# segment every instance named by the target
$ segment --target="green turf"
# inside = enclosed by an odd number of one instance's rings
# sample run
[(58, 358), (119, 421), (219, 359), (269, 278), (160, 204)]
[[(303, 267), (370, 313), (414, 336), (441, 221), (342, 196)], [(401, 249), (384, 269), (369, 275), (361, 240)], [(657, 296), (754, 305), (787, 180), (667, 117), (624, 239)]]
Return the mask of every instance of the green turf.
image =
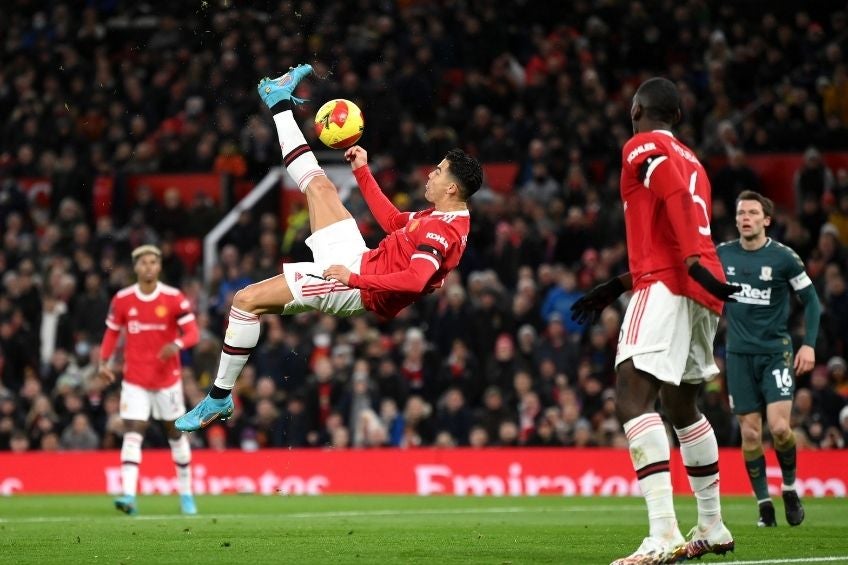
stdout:
[[(198, 498), (199, 517), (179, 516), (177, 497), (149, 496), (139, 497), (140, 515), (132, 519), (113, 510), (110, 498), (99, 496), (20, 496), (0, 499), (0, 563), (101, 563), (130, 565), (140, 563), (299, 563), (463, 563), (509, 564), (532, 563), (582, 564), (607, 563), (634, 550), (647, 531), (643, 500), (636, 498), (491, 498), (339, 496), (309, 497), (224, 496)], [(780, 515), (778, 529), (755, 528), (756, 509), (751, 498), (724, 498), (724, 518), (736, 537), (737, 551), (725, 558), (707, 556), (700, 563), (757, 562), (848, 563), (848, 503), (843, 499), (806, 499), (807, 521), (799, 528), (788, 528)], [(684, 535), (695, 519), (694, 503), (689, 497), (676, 500)]]

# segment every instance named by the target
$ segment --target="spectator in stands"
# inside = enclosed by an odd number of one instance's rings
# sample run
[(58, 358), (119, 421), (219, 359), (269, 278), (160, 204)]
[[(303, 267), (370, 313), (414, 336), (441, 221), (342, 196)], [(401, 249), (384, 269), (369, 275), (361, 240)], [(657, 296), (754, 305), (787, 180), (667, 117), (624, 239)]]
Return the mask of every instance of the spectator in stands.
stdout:
[(421, 396), (413, 395), (408, 398), (404, 412), (404, 420), (406, 425), (400, 447), (412, 447), (424, 445), (430, 445), (434, 440), (436, 435), (436, 431), (434, 423), (432, 419), (432, 407)]
[(803, 202), (809, 195), (820, 202), (825, 193), (831, 193), (834, 187), (834, 176), (832, 171), (824, 162), (821, 152), (816, 148), (811, 146), (804, 152), (802, 166), (795, 172), (794, 181), (797, 202)]
[(566, 268), (560, 268), (557, 277), (558, 286), (548, 292), (542, 305), (542, 314), (547, 323), (554, 319), (562, 323), (566, 331), (570, 334), (582, 334), (584, 330), (582, 325), (571, 319), (570, 312), (571, 305), (579, 299), (583, 293), (577, 290), (575, 273)]
[(717, 200), (721, 200), (728, 210), (734, 210), (736, 197), (744, 190), (759, 190), (760, 183), (757, 174), (746, 163), (746, 155), (742, 149), (734, 149), (729, 151), (727, 157), (728, 161), (726, 166), (718, 170), (712, 178), (712, 189), (713, 205), (715, 206)]
[(97, 435), (91, 426), (87, 415), (83, 413), (78, 413), (73, 418), (70, 425), (63, 431), (61, 438), (61, 445), (64, 450), (93, 450), (99, 447), (100, 441)]

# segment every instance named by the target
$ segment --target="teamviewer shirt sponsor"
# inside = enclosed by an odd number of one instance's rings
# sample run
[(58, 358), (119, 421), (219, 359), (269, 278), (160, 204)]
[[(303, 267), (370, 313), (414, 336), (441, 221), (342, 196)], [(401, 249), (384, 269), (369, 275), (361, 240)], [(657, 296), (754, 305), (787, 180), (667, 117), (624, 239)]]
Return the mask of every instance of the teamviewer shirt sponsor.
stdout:
[(180, 355), (175, 355), (164, 361), (158, 360), (158, 354), (166, 344), (175, 342), (180, 336), (180, 325), (191, 323), (195, 318), (190, 308), (190, 304), (181, 291), (159, 282), (156, 288), (150, 295), (141, 294), (137, 284), (120, 290), (112, 300), (106, 322), (107, 327), (116, 331), (126, 328), (125, 336), (123, 377), (125, 381), (149, 389), (159, 389), (168, 387), (180, 380)]

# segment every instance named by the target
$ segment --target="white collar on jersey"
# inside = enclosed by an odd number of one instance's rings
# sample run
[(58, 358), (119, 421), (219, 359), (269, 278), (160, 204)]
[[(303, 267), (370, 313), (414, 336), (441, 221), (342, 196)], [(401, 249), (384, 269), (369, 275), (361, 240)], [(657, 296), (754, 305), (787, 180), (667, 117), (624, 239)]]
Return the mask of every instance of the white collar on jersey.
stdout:
[(433, 216), (440, 215), (446, 215), (450, 214), (456, 216), (469, 216), (470, 214), (469, 209), (453, 211), (438, 211), (434, 210), (432, 214)]
[(662, 129), (658, 129), (656, 130), (652, 130), (653, 133), (661, 133), (669, 136), (670, 137), (674, 138), (674, 134), (671, 131)]
[(140, 291), (140, 286), (136, 283), (133, 287), (134, 293), (136, 297), (140, 300), (144, 302), (149, 302), (155, 300), (159, 296), (161, 289), (161, 283), (157, 282), (156, 286), (153, 292), (149, 294), (145, 294)]

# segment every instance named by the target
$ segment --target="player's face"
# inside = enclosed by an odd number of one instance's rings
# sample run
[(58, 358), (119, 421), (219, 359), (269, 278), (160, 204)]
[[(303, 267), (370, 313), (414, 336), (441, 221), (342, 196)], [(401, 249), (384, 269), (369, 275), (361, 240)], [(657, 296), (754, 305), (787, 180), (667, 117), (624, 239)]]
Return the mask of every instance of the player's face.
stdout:
[(134, 270), (138, 278), (139, 282), (149, 283), (157, 281), (161, 270), (161, 260), (156, 254), (149, 253), (138, 258), (134, 266)]
[(425, 189), (424, 197), (428, 202), (433, 203), (443, 199), (450, 187), (455, 186), (456, 182), (450, 173), (449, 168), (450, 163), (444, 158), (429, 174)]
[(741, 237), (748, 240), (754, 240), (763, 236), (765, 232), (765, 227), (770, 225), (770, 218), (765, 217), (761, 203), (755, 200), (740, 200), (737, 206), (736, 217), (736, 225)]

